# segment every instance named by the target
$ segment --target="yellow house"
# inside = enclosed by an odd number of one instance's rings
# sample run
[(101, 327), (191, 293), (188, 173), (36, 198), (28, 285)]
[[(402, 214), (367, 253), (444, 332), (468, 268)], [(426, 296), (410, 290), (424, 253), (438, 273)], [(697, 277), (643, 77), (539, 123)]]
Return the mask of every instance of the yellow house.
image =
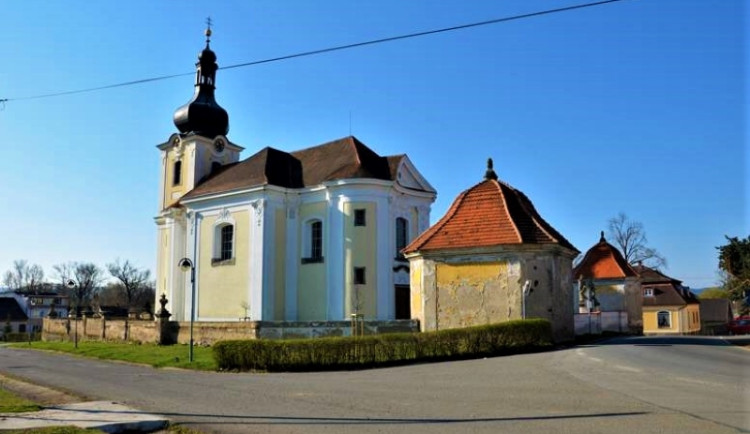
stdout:
[(665, 334), (692, 334), (701, 331), (700, 303), (693, 293), (679, 281), (665, 275), (658, 271), (642, 265), (634, 267), (641, 278), (643, 293), (643, 331), (644, 335)]
[[(226, 111), (215, 101), (216, 56), (207, 43), (196, 64), (195, 92), (192, 99), (173, 114), (178, 131), (158, 147), (161, 157), (159, 212), (155, 219), (159, 231), (156, 276), (157, 297), (166, 294), (174, 320), (185, 321), (190, 317), (194, 303), (197, 321), (314, 321), (345, 320), (355, 313), (371, 320), (409, 319), (409, 265), (399, 252), (414, 236), (428, 228), (430, 207), (437, 193), (405, 155), (381, 156), (352, 136), (292, 152), (267, 147), (240, 161), (242, 147), (228, 140), (229, 119)], [(194, 263), (194, 301), (190, 273), (183, 272), (178, 265), (183, 257)]]

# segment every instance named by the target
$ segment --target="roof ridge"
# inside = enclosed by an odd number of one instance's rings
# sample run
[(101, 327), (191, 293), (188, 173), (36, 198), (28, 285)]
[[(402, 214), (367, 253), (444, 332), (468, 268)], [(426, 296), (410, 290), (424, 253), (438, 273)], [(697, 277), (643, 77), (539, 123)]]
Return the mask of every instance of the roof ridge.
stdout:
[[(527, 197), (524, 197), (526, 200), (519, 200), (519, 204), (530, 217), (535, 226), (539, 229), (546, 235), (554, 242), (559, 244), (560, 240), (547, 230), (543, 227), (545, 226), (538, 221), (541, 220), (545, 222), (538, 213), (533, 205)], [(523, 196), (525, 195), (514, 189), (518, 193)], [(531, 206), (530, 210), (526, 202)]]
[(498, 190), (500, 194), (503, 205), (504, 210), (509, 222), (510, 222), (513, 229), (521, 244), (523, 244), (524, 240), (516, 223), (510, 213), (506, 196), (502, 189), (503, 185), (509, 189), (513, 190), (513, 188), (507, 184), (501, 184), (501, 182), (497, 180), (486, 180), (490, 182), (495, 181), (495, 186)]

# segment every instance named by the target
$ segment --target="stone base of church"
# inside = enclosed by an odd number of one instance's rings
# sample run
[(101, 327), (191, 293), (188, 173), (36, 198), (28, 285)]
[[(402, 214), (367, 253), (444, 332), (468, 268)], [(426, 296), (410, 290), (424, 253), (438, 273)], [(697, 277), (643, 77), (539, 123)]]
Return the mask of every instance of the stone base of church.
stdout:
[[(226, 322), (194, 322), (193, 327), (193, 341), (199, 345), (209, 345), (222, 340), (249, 339), (279, 339), (308, 338), (378, 334), (419, 331), (419, 324), (417, 320), (374, 320), (360, 319), (355, 323), (348, 321), (248, 321)], [(163, 344), (188, 344), (190, 340), (190, 322), (130, 320), (126, 325), (125, 320), (107, 320), (91, 318), (80, 319), (76, 328), (76, 320), (44, 318), (42, 340), (49, 341), (74, 340), (76, 333), (78, 341), (126, 341)]]

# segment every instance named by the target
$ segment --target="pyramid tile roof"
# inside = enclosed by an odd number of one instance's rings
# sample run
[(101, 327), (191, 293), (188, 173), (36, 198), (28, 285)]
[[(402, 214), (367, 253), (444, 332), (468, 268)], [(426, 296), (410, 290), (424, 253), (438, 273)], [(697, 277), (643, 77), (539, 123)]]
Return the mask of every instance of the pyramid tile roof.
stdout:
[(443, 249), (454, 249), (529, 244), (544, 244), (557, 245), (577, 252), (577, 249), (541, 217), (525, 194), (505, 183), (497, 180), (496, 176), (487, 179), (463, 192), (456, 198), (446, 214), (434, 225), (415, 239), (404, 249), (404, 253), (411, 253), (417, 251), (431, 251)]
[(639, 276), (636, 272), (629, 264), (617, 248), (607, 242), (602, 231), (600, 241), (587, 251), (583, 259), (573, 270), (573, 275), (576, 280), (580, 278), (589, 279), (619, 279)]

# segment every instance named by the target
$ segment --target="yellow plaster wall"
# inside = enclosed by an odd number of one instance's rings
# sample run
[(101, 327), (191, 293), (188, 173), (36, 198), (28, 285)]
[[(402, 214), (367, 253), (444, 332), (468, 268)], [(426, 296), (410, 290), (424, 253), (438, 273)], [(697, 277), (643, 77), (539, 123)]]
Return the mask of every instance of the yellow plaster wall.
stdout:
[(423, 283), (422, 279), (424, 260), (420, 258), (410, 260), (410, 310), (412, 318), (420, 319), (420, 322), (424, 322), (424, 310), (422, 293)]
[(690, 333), (694, 333), (700, 331), (701, 327), (700, 312), (700, 304), (689, 304), (685, 309), (687, 316), (687, 321), (686, 332)]
[(247, 302), (247, 292), (249, 276), (254, 270), (249, 270), (249, 229), (250, 217), (248, 211), (231, 212), (231, 216), (235, 221), (234, 230), (235, 234), (234, 263), (226, 265), (212, 265), (214, 237), (214, 224), (217, 216), (209, 216), (202, 219), (199, 228), (200, 243), (199, 260), (200, 269), (198, 287), (199, 292), (197, 310), (199, 318), (239, 318), (245, 316), (245, 310), (242, 305)]
[[(675, 333), (681, 333), (681, 320), (679, 307), (664, 306), (662, 307), (654, 307), (644, 308), (643, 313), (643, 332), (646, 333), (656, 334)], [(670, 318), (671, 322), (669, 328), (658, 328), (658, 312), (665, 311), (670, 312)]]
[(515, 306), (518, 302), (511, 292), (507, 277), (509, 264), (505, 262), (453, 264), (436, 263), (436, 279), (438, 307), (437, 322), (439, 329), (454, 328), (493, 323), (518, 318), (520, 313)]
[[(346, 316), (355, 313), (355, 301), (357, 297), (354, 291), (358, 291), (358, 295), (360, 308), (358, 313), (362, 314), (367, 318), (375, 318), (377, 313), (376, 290), (377, 286), (376, 239), (377, 234), (376, 219), (376, 204), (369, 202), (349, 202), (344, 204), (345, 276), (346, 287), (344, 304)], [(365, 267), (365, 284), (354, 286), (354, 267)], [(355, 209), (364, 209), (366, 215), (365, 226), (354, 226), (354, 213)]]
[[(165, 181), (164, 190), (165, 188), (164, 201), (162, 205), (162, 209), (165, 209), (176, 201), (173, 197), (176, 193), (180, 197), (186, 193), (187, 175), (189, 168), (193, 166), (192, 161), (191, 153), (186, 150), (183, 152), (181, 158), (177, 158), (173, 148), (170, 148), (167, 152), (166, 164), (164, 177)], [(174, 163), (179, 160), (182, 161), (181, 183), (173, 186), (174, 176)]]
[(275, 230), (274, 239), (275, 253), (274, 268), (275, 272), (274, 281), (275, 285), (274, 292), (274, 320), (283, 320), (285, 307), (285, 288), (286, 242), (286, 230), (285, 209), (278, 209), (275, 214)]
[[(321, 320), (326, 319), (327, 310), (326, 275), (326, 262), (318, 263), (300, 264), (298, 274), (297, 294), (298, 314), (298, 320), (304, 321)], [(326, 240), (329, 238), (329, 223), (326, 219), (326, 207), (327, 203), (323, 202), (300, 205), (298, 236), (300, 257), (305, 257), (309, 254), (303, 250), (305, 245), (304, 238), (305, 234), (304, 227), (308, 219), (315, 217), (323, 220), (323, 252), (324, 262), (329, 254)]]

